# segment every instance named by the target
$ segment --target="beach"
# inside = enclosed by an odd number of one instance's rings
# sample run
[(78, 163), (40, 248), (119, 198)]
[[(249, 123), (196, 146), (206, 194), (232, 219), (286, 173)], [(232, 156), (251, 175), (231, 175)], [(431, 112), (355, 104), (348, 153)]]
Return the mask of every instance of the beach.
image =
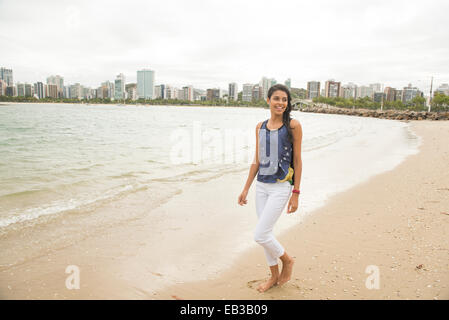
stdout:
[[(376, 176), (364, 183), (331, 198), (326, 206), (318, 210), (301, 224), (292, 228), (278, 238), (295, 261), (292, 279), (285, 285), (260, 293), (256, 291), (257, 285), (269, 277), (268, 269), (265, 264), (262, 248), (250, 250), (228, 271), (216, 279), (174, 286), (157, 294), (155, 298), (166, 299), (174, 298), (185, 299), (445, 299), (449, 299), (449, 246), (447, 242), (449, 231), (449, 122), (420, 121), (412, 123), (412, 130), (423, 139), (419, 154), (410, 156), (394, 170)], [(374, 286), (366, 285), (367, 280), (372, 274), (368, 266), (377, 266), (379, 271), (378, 289)]]
[[(299, 209), (293, 216), (282, 216), (275, 234), (295, 261), (292, 279), (282, 287), (275, 287), (262, 294), (256, 291), (256, 286), (269, 275), (262, 249), (253, 242), (251, 231), (256, 222), (253, 185), (248, 196), (248, 206), (237, 206), (237, 197), (246, 179), (248, 170), (247, 166), (236, 166), (221, 174), (213, 174), (213, 178), (189, 172), (189, 187), (180, 188), (171, 181), (158, 187), (163, 191), (166, 187), (170, 195), (158, 198), (156, 207), (152, 188), (126, 195), (126, 201), (110, 201), (95, 208), (95, 220), (85, 211), (66, 214), (62, 217), (51, 219), (42, 225), (29, 224), (19, 232), (10, 231), (2, 235), (1, 248), (3, 253), (0, 270), (0, 298), (5, 299), (449, 299), (449, 249), (447, 242), (449, 231), (449, 177), (447, 166), (449, 159), (449, 122), (416, 121), (411, 123), (411, 131), (421, 138), (419, 153), (410, 155), (391, 171), (383, 172), (340, 192), (330, 192), (324, 206), (313, 209), (309, 202), (307, 215)], [(377, 285), (368, 290), (366, 280), (370, 275), (366, 270), (378, 270)], [(73, 270), (79, 270), (79, 289), (69, 285)], [(142, 214), (137, 208), (151, 208), (151, 214)], [(113, 221), (102, 217), (116, 216)]]

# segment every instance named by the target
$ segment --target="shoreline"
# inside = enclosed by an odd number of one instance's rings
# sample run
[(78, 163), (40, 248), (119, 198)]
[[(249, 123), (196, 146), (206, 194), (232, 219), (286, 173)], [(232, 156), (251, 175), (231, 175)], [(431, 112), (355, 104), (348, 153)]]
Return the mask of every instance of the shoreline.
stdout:
[(131, 106), (142, 107), (158, 107), (158, 106), (162, 107), (166, 106), (185, 107), (213, 107), (236, 108), (255, 108), (266, 109), (269, 107), (255, 106), (251, 106), (217, 105), (208, 105), (188, 104), (182, 105), (184, 104), (128, 104), (112, 103), (108, 104), (98, 103), (77, 103), (69, 102), (71, 103), (61, 102), (11, 102), (1, 101), (0, 106), (5, 105), (9, 105), (14, 104), (12, 105), (35, 104), (46, 104), (51, 105), (55, 104), (68, 105), (74, 105), (91, 106), (95, 105), (102, 106), (122, 106), (127, 107)]
[[(233, 173), (227, 178), (201, 183), (180, 194), (175, 202), (163, 205), (151, 211), (151, 218), (163, 217), (165, 210), (176, 214), (168, 219), (138, 219), (100, 231), (94, 238), (82, 240), (69, 247), (53, 247), (32, 260), (19, 265), (0, 269), (0, 297), (8, 299), (227, 299), (371, 299), (435, 298), (448, 299), (448, 250), (444, 242), (448, 235), (447, 216), (438, 212), (428, 217), (428, 211), (442, 206), (447, 211), (449, 203), (444, 197), (449, 190), (449, 176), (443, 174), (449, 159), (449, 122), (412, 122), (412, 131), (425, 139), (418, 154), (410, 156), (393, 170), (374, 176), (367, 181), (334, 196), (300, 223), (286, 230), (278, 238), (296, 260), (295, 269), (292, 280), (282, 287), (272, 289), (261, 295), (254, 289), (267, 275), (264, 256), (259, 246), (253, 243), (252, 247), (242, 252), (236, 249), (239, 243), (253, 242), (251, 234), (235, 235), (221, 226), (230, 226), (234, 223), (255, 226), (255, 215), (242, 215), (242, 211), (236, 210), (235, 197), (229, 190), (239, 190), (246, 177), (246, 171)], [(367, 265), (379, 265), (381, 272), (381, 286), (395, 280), (394, 289), (408, 285), (426, 291), (424, 296), (414, 297), (409, 290), (394, 296), (391, 285), (380, 290), (367, 290), (364, 285), (367, 276), (364, 272)], [(191, 200), (201, 193), (205, 199), (211, 199), (199, 214), (205, 225), (215, 226), (219, 232), (211, 239), (200, 225), (192, 225), (184, 213), (197, 208)], [(66, 290), (65, 281), (68, 276), (65, 271), (68, 265), (79, 265), (82, 272), (81, 290)], [(28, 234), (21, 234), (9, 241), (30, 246), (41, 238), (39, 228)], [(414, 250), (415, 246), (429, 254), (421, 260), (415, 255), (401, 255), (400, 250)], [(428, 233), (433, 237), (433, 249), (427, 247), (428, 243), (415, 243), (414, 237), (418, 239), (426, 237)], [(173, 257), (168, 263), (159, 259), (168, 250)], [(199, 260), (205, 250), (215, 252), (208, 256), (209, 261)], [(401, 261), (400, 266), (394, 265), (395, 272), (388, 272), (389, 263)], [(410, 281), (424, 279), (432, 282), (409, 285)], [(178, 250), (188, 250), (189, 254), (176, 257)], [(397, 183), (411, 191), (398, 192)], [(411, 227), (427, 233), (410, 234)], [(249, 203), (245, 212), (254, 211), (254, 203)], [(412, 270), (405, 268), (407, 259), (412, 261)], [(255, 187), (251, 189), (247, 199), (253, 199)], [(426, 182), (430, 179), (440, 186), (434, 187)], [(159, 248), (150, 247), (147, 243), (159, 243)], [(396, 281), (397, 273), (408, 276)], [(148, 227), (154, 225), (157, 231), (154, 235)], [(222, 215), (231, 209), (235, 215)], [(422, 197), (431, 202), (418, 203)], [(421, 163), (430, 163), (422, 169)], [(118, 207), (118, 213), (127, 207)], [(441, 137), (442, 141), (437, 143), (436, 137)], [(394, 253), (387, 256), (387, 249)], [(417, 171), (417, 177), (409, 173)], [(223, 196), (214, 198), (217, 192)], [(432, 189), (419, 188), (423, 185)], [(229, 208), (224, 211), (215, 208)]]

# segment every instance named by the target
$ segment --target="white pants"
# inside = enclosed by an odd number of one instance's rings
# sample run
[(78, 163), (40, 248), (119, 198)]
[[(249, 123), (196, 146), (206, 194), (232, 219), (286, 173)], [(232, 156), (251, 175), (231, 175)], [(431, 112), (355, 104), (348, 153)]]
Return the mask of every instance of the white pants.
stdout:
[(278, 264), (278, 258), (284, 254), (284, 249), (280, 243), (275, 238), (272, 232), (274, 225), (280, 216), (288, 201), (290, 196), (292, 187), (289, 182), (264, 183), (256, 180), (256, 209), (258, 220), (254, 234), (254, 240), (259, 244), (263, 246), (268, 263), (269, 266), (273, 266)]

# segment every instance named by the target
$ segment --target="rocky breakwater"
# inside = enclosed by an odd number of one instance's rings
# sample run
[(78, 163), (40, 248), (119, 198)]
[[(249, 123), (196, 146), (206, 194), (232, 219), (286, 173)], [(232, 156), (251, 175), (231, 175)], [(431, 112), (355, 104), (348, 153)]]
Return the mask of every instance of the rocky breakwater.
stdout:
[(350, 109), (333, 107), (305, 106), (298, 109), (302, 112), (320, 113), (331, 114), (338, 114), (355, 116), (366, 117), (371, 117), (395, 120), (449, 120), (449, 112), (430, 112), (420, 111), (422, 112), (404, 110), (406, 111), (394, 110), (384, 110), (354, 109)]

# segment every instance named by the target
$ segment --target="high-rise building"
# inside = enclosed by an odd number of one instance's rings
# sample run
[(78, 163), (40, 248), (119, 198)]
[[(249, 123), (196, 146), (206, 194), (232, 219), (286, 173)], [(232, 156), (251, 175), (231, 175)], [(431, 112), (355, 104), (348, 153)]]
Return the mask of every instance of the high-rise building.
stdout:
[(449, 84), (443, 83), (445, 84), (441, 84), (435, 91), (435, 93), (443, 94), (449, 96)]
[(374, 89), (371, 87), (363, 86), (359, 86), (357, 89), (357, 98), (363, 98), (367, 97), (371, 99), (373, 99), (374, 95)]
[(340, 92), (339, 96), (344, 98), (347, 99), (355, 99), (357, 96), (357, 86), (353, 83), (350, 82), (350, 83), (344, 85), (340, 87)]
[(255, 84), (252, 89), (252, 101), (257, 101), (261, 99), (263, 99), (263, 93), (262, 88), (259, 84)]
[(307, 82), (307, 90), (306, 97), (307, 99), (311, 99), (316, 98), (320, 96), (320, 82), (316, 81), (309, 81), (311, 82)]
[(161, 90), (160, 88), (161, 92), (161, 97), (162, 99), (166, 99), (165, 94), (165, 86), (166, 85), (162, 84), (160, 86)]
[(229, 83), (229, 91), (228, 95), (230, 100), (238, 101), (238, 87), (237, 83)]
[(58, 75), (54, 76), (52, 75), (47, 78), (47, 85), (52, 84), (57, 86), (58, 96), (59, 97), (63, 97), (64, 80), (63, 77), (62, 77)]
[(137, 100), (137, 87), (136, 83), (129, 83), (131, 84), (126, 84), (125, 87), (126, 95), (126, 99), (135, 100)]
[(215, 88), (211, 89), (207, 89), (206, 98), (207, 100), (211, 101), (215, 100), (219, 100), (220, 98), (220, 89), (218, 88)]
[(254, 85), (252, 84), (243, 84), (242, 99), (242, 101), (251, 102), (252, 98), (252, 90)]
[(385, 102), (385, 94), (382, 92), (374, 92), (373, 96), (373, 100), (374, 102), (381, 103), (383, 99)]
[(339, 97), (340, 91), (340, 87), (341, 83), (340, 82), (336, 82), (333, 80), (329, 80), (325, 82), (325, 97)]
[(391, 87), (387, 87), (384, 89), (385, 99), (386, 101), (390, 102), (395, 101), (395, 99), (396, 89)]
[(64, 81), (63, 77), (62, 77), (58, 75), (54, 76), (52, 75), (47, 78), (47, 84), (53, 84), (55, 85), (60, 89), (64, 87)]
[(12, 85), (13, 86), (7, 86), (6, 89), (6, 96), (17, 96), (17, 90), (16, 86)]
[[(47, 88), (45, 95), (48, 97), (56, 99), (57, 97), (58, 99), (58, 88), (56, 84), (47, 84), (46, 88)], [(71, 97), (73, 98), (72, 94)]]
[(402, 103), (403, 99), (403, 90), (395, 90), (395, 96), (394, 100), (397, 101), (401, 101)]
[(155, 86), (154, 87), (154, 94), (153, 98), (156, 99), (161, 99), (162, 97), (162, 87), (161, 85), (157, 85)]
[(165, 94), (164, 92), (165, 99), (174, 99), (173, 96), (173, 87), (170, 85), (166, 85), (165, 88)]
[(121, 73), (116, 77), (115, 82), (115, 95), (114, 97), (116, 100), (120, 100), (125, 99), (125, 76)]
[(180, 89), (182, 90), (178, 90), (178, 99), (181, 100), (186, 100), (184, 93), (184, 90)]
[(0, 96), (2, 96), (6, 95), (6, 92), (7, 84), (5, 80), (0, 79)]
[[(70, 86), (70, 98), (73, 99), (81, 99), (83, 94), (81, 85), (78, 83), (77, 83)], [(49, 96), (53, 95), (52, 94), (52, 90), (54, 89), (50, 88), (55, 85), (48, 85)]]
[(5, 81), (7, 86), (12, 86), (14, 85), (13, 78), (13, 73), (12, 69), (9, 69), (2, 67), (0, 69), (0, 80), (4, 80)]
[(34, 84), (34, 92), (38, 99), (42, 99), (45, 98), (45, 91), (44, 84), (42, 82), (38, 82)]
[(33, 86), (31, 84), (25, 83), (25, 96), (28, 97), (32, 97), (33, 95)]
[(145, 69), (137, 71), (137, 90), (138, 98), (141, 99), (153, 99), (154, 91), (154, 84), (155, 74), (153, 70)]
[[(70, 98), (70, 86), (64, 86), (62, 90), (63, 92), (63, 98), (71, 99)], [(47, 89), (45, 84), (44, 87), (45, 92), (47, 92)]]
[(93, 88), (85, 87), (81, 86), (81, 95), (82, 99), (91, 99), (96, 98), (96, 90), (91, 89)]
[(183, 100), (194, 101), (194, 90), (193, 86), (186, 86), (182, 88), (183, 94)]
[(101, 83), (101, 92), (99, 96), (102, 95), (102, 98), (104, 99), (108, 99), (114, 100), (115, 96), (115, 87), (114, 82), (108, 81), (104, 81), (106, 82)]
[(291, 90), (291, 79), (289, 78), (284, 82), (285, 86), (287, 86), (288, 89)]
[(25, 95), (25, 84), (21, 83), (17, 83), (16, 85), (17, 89), (17, 96), (22, 97), (26, 96)]
[(417, 88), (416, 87), (412, 87), (412, 84), (410, 84), (406, 87), (404, 87), (402, 91), (403, 91), (402, 99), (403, 103), (406, 103), (412, 101), (415, 97), (419, 96), (423, 96), (422, 92)]
[(179, 97), (178, 92), (178, 88), (174, 87), (170, 85), (166, 85), (165, 87), (165, 91), (164, 96), (165, 94), (166, 99), (178, 99)]
[(275, 79), (273, 78), (268, 78), (264, 77), (260, 80), (259, 85), (261, 88), (263, 94), (263, 98), (266, 100), (268, 96), (268, 94), (269, 88), (277, 83)]
[(375, 84), (370, 84), (369, 87), (372, 88), (374, 93), (381, 92), (382, 92), (382, 84), (378, 83), (373, 83)]

